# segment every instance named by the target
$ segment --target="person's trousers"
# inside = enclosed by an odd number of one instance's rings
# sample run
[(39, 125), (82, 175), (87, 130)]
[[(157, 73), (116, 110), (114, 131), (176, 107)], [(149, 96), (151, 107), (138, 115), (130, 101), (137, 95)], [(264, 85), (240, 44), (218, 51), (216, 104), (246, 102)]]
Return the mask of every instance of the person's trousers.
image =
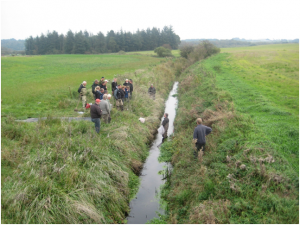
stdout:
[(106, 123), (108, 123), (109, 114), (102, 114), (102, 120)]
[(81, 96), (83, 107), (85, 107), (86, 103), (86, 96)]
[(203, 151), (204, 153), (205, 149), (205, 143), (196, 143), (195, 146), (196, 146), (196, 150), (194, 150), (194, 155), (196, 159), (198, 157), (198, 153), (203, 146), (202, 152)]
[(100, 127), (101, 121), (100, 123), (100, 118), (92, 118), (91, 120), (94, 124), (95, 122), (95, 129), (98, 134), (100, 131)]

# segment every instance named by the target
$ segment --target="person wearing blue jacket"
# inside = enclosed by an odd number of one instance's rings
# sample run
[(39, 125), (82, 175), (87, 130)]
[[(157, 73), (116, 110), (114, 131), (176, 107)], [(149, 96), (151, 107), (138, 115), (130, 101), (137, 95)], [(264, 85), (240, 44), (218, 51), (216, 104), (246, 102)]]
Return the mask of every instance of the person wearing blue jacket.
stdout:
[(193, 139), (194, 139), (197, 151), (194, 150), (194, 157), (197, 158), (199, 150), (203, 147), (203, 152), (205, 151), (206, 137), (207, 135), (211, 133), (212, 129), (209, 127), (202, 125), (202, 120), (203, 119), (199, 118), (197, 120), (197, 126), (194, 130)]

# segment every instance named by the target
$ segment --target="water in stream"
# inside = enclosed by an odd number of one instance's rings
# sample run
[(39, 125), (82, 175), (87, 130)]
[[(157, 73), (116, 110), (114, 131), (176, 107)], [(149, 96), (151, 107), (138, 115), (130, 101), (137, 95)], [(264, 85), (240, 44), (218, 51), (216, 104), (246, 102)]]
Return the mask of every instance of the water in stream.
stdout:
[[(162, 143), (162, 136), (158, 133), (155, 140), (154, 140), (150, 149), (149, 155), (145, 163), (141, 172), (140, 179), (140, 186), (138, 192), (136, 196), (130, 203), (130, 213), (127, 218), (128, 224), (145, 224), (149, 220), (155, 218), (159, 218), (157, 212), (164, 215), (164, 210), (160, 207), (159, 198), (160, 188), (162, 184), (164, 184), (163, 176), (158, 172), (163, 170), (168, 166), (167, 163), (162, 163), (158, 162), (158, 158), (160, 154), (160, 150), (157, 146)], [(177, 97), (173, 97), (177, 92), (178, 82), (175, 82), (167, 100), (165, 104), (165, 113), (168, 113), (169, 123), (168, 136), (172, 135), (174, 128), (173, 124), (176, 114), (177, 102)]]

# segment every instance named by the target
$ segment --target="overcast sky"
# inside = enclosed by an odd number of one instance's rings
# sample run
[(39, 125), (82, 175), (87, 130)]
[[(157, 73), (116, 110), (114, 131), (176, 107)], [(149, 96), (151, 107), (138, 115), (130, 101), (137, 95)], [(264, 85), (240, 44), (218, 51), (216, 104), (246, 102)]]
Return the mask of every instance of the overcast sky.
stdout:
[(87, 31), (96, 35), (100, 31), (105, 34), (110, 30), (118, 31), (122, 28), (125, 31), (135, 32), (139, 29), (145, 29), (155, 27), (162, 29), (165, 25), (167, 26), (172, 25), (175, 33), (179, 35), (181, 40), (188, 39), (208, 38), (229, 39), (236, 37), (250, 39), (259, 39), (263, 38), (276, 39), (292, 39), (299, 38), (299, 27), (300, 14), (299, 12), (300, 0), (184, 0), (180, 1), (174, 0), (83, 0), (68, 0), (50, 1), (46, 0), (32, 1), (24, 0), (20, 1), (6, 0), (1, 0), (1, 39), (25, 39), (32, 35), (33, 37), (40, 36), (42, 32), (47, 35), (47, 31), (56, 31), (60, 34), (66, 34), (69, 29), (75, 32), (87, 30)]

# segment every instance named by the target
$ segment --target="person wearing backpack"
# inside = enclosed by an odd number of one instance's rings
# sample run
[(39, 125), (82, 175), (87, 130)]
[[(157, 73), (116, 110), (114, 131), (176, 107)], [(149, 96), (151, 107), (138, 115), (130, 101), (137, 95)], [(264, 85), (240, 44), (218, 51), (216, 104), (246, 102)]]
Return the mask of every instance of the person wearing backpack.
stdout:
[(98, 134), (100, 131), (100, 126), (101, 122), (100, 120), (102, 113), (102, 111), (99, 106), (100, 102), (100, 99), (96, 99), (95, 102), (95, 104), (91, 105), (90, 110), (91, 120), (94, 124), (95, 122), (95, 129)]

